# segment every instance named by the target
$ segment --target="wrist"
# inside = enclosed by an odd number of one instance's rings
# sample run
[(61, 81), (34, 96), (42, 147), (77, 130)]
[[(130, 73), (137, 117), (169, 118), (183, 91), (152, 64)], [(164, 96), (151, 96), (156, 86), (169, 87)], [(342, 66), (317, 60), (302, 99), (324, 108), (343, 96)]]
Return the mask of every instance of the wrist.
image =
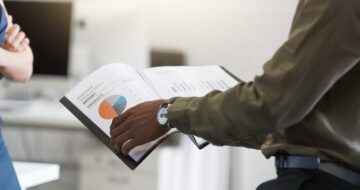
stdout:
[(0, 49), (0, 69), (2, 70), (7, 67), (6, 62), (5, 60), (7, 55), (5, 54), (7, 53), (5, 49), (1, 48)]
[(160, 127), (168, 129), (174, 128), (175, 127), (171, 125), (169, 121), (168, 112), (169, 107), (174, 103), (177, 97), (174, 97), (169, 99), (162, 104), (160, 106), (158, 110), (157, 117), (157, 121), (160, 126)]

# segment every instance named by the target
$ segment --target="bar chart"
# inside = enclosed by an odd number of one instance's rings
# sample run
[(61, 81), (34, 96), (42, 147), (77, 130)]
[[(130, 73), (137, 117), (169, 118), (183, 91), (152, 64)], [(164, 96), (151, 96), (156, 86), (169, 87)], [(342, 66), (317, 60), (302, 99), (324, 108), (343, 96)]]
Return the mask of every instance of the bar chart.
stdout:
[(155, 90), (160, 96), (160, 97), (165, 99), (173, 97), (198, 97), (203, 96), (214, 90), (225, 91), (235, 86), (239, 82), (231, 76), (226, 72), (219, 66), (201, 66), (197, 67), (189, 66), (183, 66), (181, 67), (165, 67), (151, 68), (144, 71), (145, 76), (152, 84), (152, 86)]
[(220, 79), (221, 80), (208, 80), (188, 81), (184, 81), (174, 82), (171, 87), (172, 91), (175, 93), (181, 92), (198, 91), (206, 91), (219, 90), (223, 91), (229, 89), (230, 87), (226, 82)]

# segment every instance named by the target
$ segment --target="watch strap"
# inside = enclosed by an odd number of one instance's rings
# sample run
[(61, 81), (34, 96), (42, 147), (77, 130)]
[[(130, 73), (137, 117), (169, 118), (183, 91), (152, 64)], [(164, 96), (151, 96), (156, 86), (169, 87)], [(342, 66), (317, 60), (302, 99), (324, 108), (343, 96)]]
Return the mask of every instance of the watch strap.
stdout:
[[(174, 103), (177, 98), (178, 97), (175, 97), (171, 98), (165, 101), (165, 103), (161, 104), (159, 110), (162, 108), (164, 108), (168, 109), (170, 106), (170, 105)], [(165, 125), (161, 125), (161, 127), (166, 128), (174, 128), (172, 127), (168, 120), (167, 123)]]

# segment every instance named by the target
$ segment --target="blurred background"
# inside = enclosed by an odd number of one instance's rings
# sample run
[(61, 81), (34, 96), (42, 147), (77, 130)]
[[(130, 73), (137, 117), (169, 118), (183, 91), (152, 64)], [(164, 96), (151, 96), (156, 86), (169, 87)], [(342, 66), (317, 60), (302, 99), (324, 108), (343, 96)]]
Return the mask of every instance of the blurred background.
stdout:
[(80, 80), (97, 68), (108, 63), (119, 62), (128, 64), (138, 69), (154, 66), (173, 65), (222, 65), (245, 81), (249, 81), (262, 72), (262, 66), (287, 38), (297, 3), (296, 0), (133, 0), (4, 0), (9, 13), (28, 35), (35, 55), (34, 76), (28, 84), (12, 84), (6, 81), (1, 81), (0, 100), (0, 115), (4, 118), (3, 134), (10, 152), (15, 161), (58, 164), (60, 168), (60, 179), (44, 184), (35, 184), (26, 188), (33, 190), (84, 190), (113, 189), (136, 190), (140, 189), (155, 190), (197, 190), (201, 189), (214, 190), (246, 190), (255, 189), (261, 182), (276, 177), (272, 159), (266, 160), (259, 151), (233, 147), (220, 147), (210, 146), (200, 151), (193, 147), (188, 139), (181, 139), (174, 145), (163, 146), (155, 150), (135, 171), (131, 171), (91, 134), (78, 120), (62, 107), (58, 101), (66, 92)]

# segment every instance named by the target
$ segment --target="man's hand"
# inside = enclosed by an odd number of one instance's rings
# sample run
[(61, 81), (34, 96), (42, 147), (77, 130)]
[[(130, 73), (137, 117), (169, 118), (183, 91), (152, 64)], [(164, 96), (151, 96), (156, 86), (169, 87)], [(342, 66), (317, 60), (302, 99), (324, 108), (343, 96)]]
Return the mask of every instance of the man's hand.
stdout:
[(125, 155), (128, 155), (129, 151), (135, 147), (152, 141), (158, 138), (167, 133), (170, 129), (161, 128), (157, 121), (157, 113), (159, 109), (161, 104), (165, 102), (164, 100), (157, 100), (140, 104), (128, 110), (123, 114), (115, 118), (114, 119), (111, 125), (110, 131), (112, 143), (114, 144), (115, 149)]
[(21, 52), (25, 50), (29, 47), (30, 40), (27, 38), (25, 33), (23, 32), (18, 24), (14, 24), (12, 20), (12, 16), (9, 16), (8, 19), (8, 26), (6, 35), (4, 43), (2, 46), (5, 49), (12, 52)]

